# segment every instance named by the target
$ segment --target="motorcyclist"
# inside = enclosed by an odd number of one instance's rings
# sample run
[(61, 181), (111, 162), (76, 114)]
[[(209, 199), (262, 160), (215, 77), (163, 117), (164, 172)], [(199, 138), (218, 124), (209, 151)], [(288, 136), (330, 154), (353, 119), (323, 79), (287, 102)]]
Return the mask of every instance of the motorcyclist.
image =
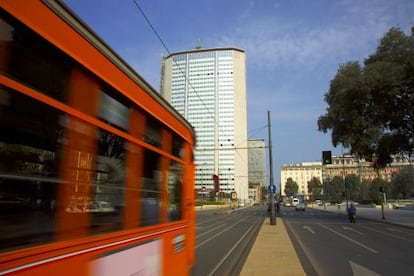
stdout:
[(356, 209), (353, 203), (351, 203), (350, 206), (349, 205), (347, 212), (348, 210), (348, 216), (351, 222), (355, 223)]

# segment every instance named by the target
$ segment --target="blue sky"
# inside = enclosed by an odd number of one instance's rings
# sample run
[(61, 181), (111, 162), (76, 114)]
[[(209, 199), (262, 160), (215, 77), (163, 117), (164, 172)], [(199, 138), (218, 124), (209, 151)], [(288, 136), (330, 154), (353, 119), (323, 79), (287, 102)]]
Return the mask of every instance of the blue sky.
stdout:
[[(341, 155), (342, 149), (332, 147), (330, 134), (324, 134), (317, 131), (317, 118), (325, 113), (327, 106), (323, 99), (329, 88), (330, 81), (335, 75), (340, 64), (353, 60), (362, 61), (375, 51), (379, 40), (391, 27), (398, 26), (408, 35), (414, 22), (414, 1), (408, 0), (278, 0), (178, 0), (174, 1), (160, 0), (136, 0), (171, 53), (193, 49), (199, 39), (203, 48), (228, 47), (240, 48), (246, 51), (248, 132), (249, 138), (265, 138), (267, 145), (267, 110), (271, 113), (274, 176), (276, 186), (280, 181), (280, 168), (282, 164), (321, 161), (321, 150), (332, 150), (334, 155)], [(151, 29), (132, 0), (64, 0), (67, 5), (148, 82), (159, 92), (161, 56), (169, 54)]]

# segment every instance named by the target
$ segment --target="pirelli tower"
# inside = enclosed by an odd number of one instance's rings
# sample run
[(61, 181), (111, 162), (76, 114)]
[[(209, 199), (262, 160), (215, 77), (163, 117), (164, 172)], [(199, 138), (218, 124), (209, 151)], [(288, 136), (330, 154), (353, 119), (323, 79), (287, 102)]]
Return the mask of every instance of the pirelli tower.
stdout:
[(244, 50), (233, 48), (217, 48), (205, 49), (198, 46), (195, 50), (173, 53), (162, 59), (161, 93), (163, 97), (185, 117), (195, 128), (197, 138), (195, 151), (196, 175), (196, 188), (198, 192), (204, 191), (208, 193), (214, 190), (213, 175), (219, 176), (220, 191), (229, 194), (235, 191), (239, 200), (244, 200), (248, 198), (247, 112), (246, 95), (246, 66)]

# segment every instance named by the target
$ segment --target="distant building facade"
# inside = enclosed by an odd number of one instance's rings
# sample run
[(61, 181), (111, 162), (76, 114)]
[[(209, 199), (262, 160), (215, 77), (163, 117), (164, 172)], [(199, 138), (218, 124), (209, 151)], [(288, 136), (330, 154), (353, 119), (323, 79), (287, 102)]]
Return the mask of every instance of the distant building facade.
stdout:
[(244, 200), (248, 199), (248, 178), (247, 127), (246, 80), (245, 51), (235, 48), (219, 48), (207, 49), (197, 48), (195, 50), (173, 53), (163, 59), (162, 66), (161, 91), (162, 96), (168, 101), (193, 125), (196, 135), (195, 161), (196, 165), (196, 190), (200, 191), (203, 187), (208, 191), (214, 191), (213, 175), (217, 175), (219, 179), (220, 191), (227, 193), (235, 191), (239, 199)]
[(396, 156), (392, 158), (392, 162), (386, 167), (378, 171), (374, 170), (372, 166), (372, 162), (369, 162), (363, 159), (357, 159), (350, 155), (346, 155), (342, 156), (334, 156), (332, 159), (332, 164), (325, 166), (324, 174), (324, 178), (332, 178), (336, 176), (341, 176), (345, 175), (354, 174), (359, 176), (361, 181), (366, 180), (371, 181), (378, 177), (387, 181), (391, 181), (393, 176), (399, 173), (402, 168), (410, 165), (408, 158)]
[(305, 162), (297, 164), (286, 164), (281, 166), (281, 194), (286, 196), (284, 189), (288, 178), (290, 178), (298, 184), (298, 195), (302, 195), (306, 198), (309, 198), (308, 186), (308, 182), (314, 177), (318, 178), (322, 184), (325, 179), (331, 179), (336, 176), (341, 176), (341, 177), (352, 174), (359, 176), (361, 181), (371, 181), (378, 177), (387, 181), (391, 181), (393, 176), (399, 173), (402, 168), (410, 166), (409, 159), (397, 156), (393, 158), (393, 162), (385, 168), (379, 170), (378, 172), (372, 168), (372, 162), (368, 162), (362, 159), (357, 159), (350, 155), (345, 155), (343, 156), (332, 156), (332, 164), (322, 166), (322, 162)]
[(281, 195), (286, 197), (285, 188), (287, 179), (290, 178), (298, 184), (298, 195), (301, 195), (305, 197), (309, 194), (308, 191), (308, 182), (314, 177), (318, 178), (322, 183), (322, 167), (321, 162), (303, 162), (298, 164), (292, 164), (282, 165), (281, 170)]

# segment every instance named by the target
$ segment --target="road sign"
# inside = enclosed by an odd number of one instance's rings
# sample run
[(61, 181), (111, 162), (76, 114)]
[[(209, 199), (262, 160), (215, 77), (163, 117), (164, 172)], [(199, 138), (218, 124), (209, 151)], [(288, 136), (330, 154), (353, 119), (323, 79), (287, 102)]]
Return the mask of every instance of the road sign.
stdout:
[(276, 193), (276, 186), (272, 184), (273, 185), (269, 185), (268, 188), (269, 193)]

